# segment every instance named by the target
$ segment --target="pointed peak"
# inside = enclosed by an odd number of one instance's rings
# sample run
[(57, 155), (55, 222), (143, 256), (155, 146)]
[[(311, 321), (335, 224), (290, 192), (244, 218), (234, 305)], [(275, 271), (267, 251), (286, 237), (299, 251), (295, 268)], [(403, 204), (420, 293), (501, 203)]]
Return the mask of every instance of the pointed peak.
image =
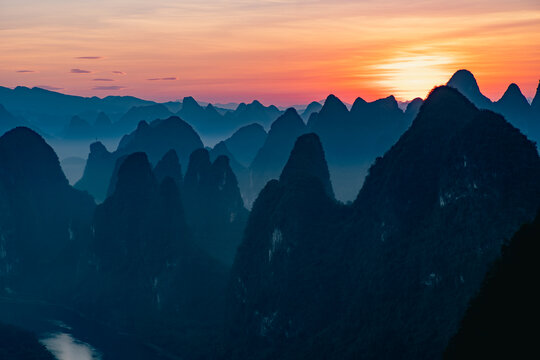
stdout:
[(535, 95), (531, 103), (531, 107), (535, 110), (540, 113), (540, 79), (539, 81)]
[(175, 150), (171, 149), (164, 155), (156, 165), (154, 169), (154, 173), (159, 183), (160, 182), (167, 177), (169, 177), (176, 181), (179, 185), (182, 180), (182, 172), (181, 167), (178, 156)]
[(253, 100), (255, 101), (252, 101), (249, 105), (256, 107), (264, 107), (264, 105), (259, 101), (257, 100)]
[(460, 69), (454, 73), (448, 82), (447, 85), (452, 86), (453, 83), (472, 83), (476, 84), (477, 82), (473, 74), (468, 70), (464, 69)]
[(303, 121), (294, 108), (289, 108), (271, 124), (271, 128), (269, 133), (274, 133), (281, 130), (286, 131), (285, 129), (288, 129), (292, 127), (298, 127), (302, 128), (306, 126)]
[(349, 112), (345, 104), (338, 98), (335, 95), (331, 94), (326, 99), (323, 106), (320, 111), (321, 116), (325, 116), (326, 114), (331, 115), (339, 115), (344, 114)]
[(34, 131), (26, 127), (17, 127), (8, 131), (0, 137), (0, 167), (5, 166), (9, 175), (16, 181), (26, 182), (38, 179), (43, 183), (68, 183), (62, 171), (57, 155), (41, 136)]
[(117, 181), (114, 194), (122, 193), (123, 194), (135, 194), (144, 193), (150, 191), (155, 187), (156, 183), (151, 167), (146, 154), (142, 152), (136, 152), (125, 157), (119, 167)]
[(97, 154), (109, 153), (109, 152), (105, 146), (104, 144), (99, 141), (97, 141), (90, 144), (90, 153)]
[(313, 177), (318, 179), (322, 184), (327, 195), (333, 198), (334, 194), (330, 180), (329, 172), (323, 148), (319, 137), (314, 133), (300, 135), (296, 141), (294, 147), (286, 164), (280, 176), (280, 182), (288, 183), (296, 180), (300, 178)]
[(161, 160), (162, 161), (167, 161), (167, 162), (171, 161), (176, 163), (179, 162), (179, 159), (177, 154), (175, 150), (173, 149), (171, 149), (165, 153)]
[(149, 124), (144, 120), (143, 120), (139, 122), (136, 129), (137, 132), (142, 131), (143, 131), (149, 128)]

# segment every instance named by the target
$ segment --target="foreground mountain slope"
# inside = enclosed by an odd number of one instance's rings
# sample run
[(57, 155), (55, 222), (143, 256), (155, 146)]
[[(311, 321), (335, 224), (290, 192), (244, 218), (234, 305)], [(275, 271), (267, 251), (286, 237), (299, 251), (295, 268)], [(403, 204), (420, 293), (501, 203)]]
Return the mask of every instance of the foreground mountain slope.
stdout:
[(187, 164), (191, 153), (196, 149), (204, 147), (201, 139), (191, 126), (176, 116), (155, 120), (149, 124), (142, 120), (135, 131), (123, 137), (118, 146), (117, 150), (111, 153), (107, 151), (101, 143), (95, 143), (90, 146), (90, 152), (83, 176), (74, 186), (78, 189), (88, 191), (98, 201), (103, 201), (107, 195), (107, 191), (117, 160), (121, 157), (136, 152), (145, 152), (152, 164), (156, 164), (166, 153), (173, 149), (176, 153), (181, 164)]
[[(89, 232), (91, 215), (95, 205), (90, 196), (71, 187), (62, 171), (56, 154), (43, 138), (28, 128), (19, 127), (5, 133), (0, 139), (0, 251), (0, 283), (2, 292), (28, 292), (46, 295), (45, 290), (51, 295), (58, 288), (58, 282), (63, 283), (72, 275), (75, 268), (76, 256), (69, 252), (78, 250), (83, 237)], [(55, 275), (60, 278), (51, 280)]]
[[(286, 339), (305, 335), (305, 331), (328, 321), (329, 310), (336, 307), (334, 294), (318, 284), (329, 284), (332, 280), (320, 263), (325, 262), (334, 245), (326, 239), (338, 226), (341, 206), (328, 195), (328, 171), (319, 139), (314, 133), (299, 137), (279, 180), (271, 180), (261, 192), (253, 207), (242, 243), (238, 250), (231, 276), (229, 317), (226, 323), (228, 329), (226, 358), (282, 358)], [(301, 161), (310, 157), (315, 157), (309, 164)]]
[[(234, 265), (231, 281), (234, 295), (231, 307), (234, 319), (240, 326), (233, 325), (230, 332), (240, 345), (229, 352), (240, 358), (268, 359), (272, 358), (387, 359), (404, 358), (431, 359), (440, 357), (451, 335), (455, 332), (469, 300), (477, 291), (490, 263), (498, 256), (501, 245), (522, 223), (530, 221), (536, 212), (540, 191), (540, 160), (533, 144), (499, 115), (478, 109), (457, 91), (449, 87), (439, 87), (432, 91), (412, 125), (386, 154), (375, 162), (355, 202), (349, 207), (335, 209), (307, 185), (288, 192), (282, 189), (282, 181), (269, 183), (256, 202)], [(273, 243), (291, 244), (306, 244), (294, 270), (286, 265), (272, 266)], [(288, 236), (275, 219), (284, 219), (300, 238)], [(304, 291), (300, 295), (286, 287), (283, 282), (295, 284)], [(284, 198), (291, 202), (282, 207), (276, 207)], [(298, 296), (289, 302), (288, 291)], [(297, 199), (308, 191), (308, 197)]]
[(457, 333), (452, 339), (445, 353), (444, 359), (485, 358), (537, 358), (540, 354), (533, 329), (536, 325), (538, 320), (538, 313), (537, 308), (540, 301), (537, 283), (539, 272), (537, 257), (540, 252), (540, 216), (537, 216), (534, 222), (523, 226), (503, 248), (501, 257), (494, 263), (486, 277), (479, 292), (471, 302)]
[[(189, 354), (196, 358), (191, 352), (206, 351), (203, 344), (211, 340), (211, 328), (219, 325), (221, 308), (220, 301), (228, 270), (209, 256), (194, 243), (186, 223), (180, 192), (175, 181), (168, 176), (159, 184), (152, 171), (149, 161), (144, 153), (134, 153), (126, 157), (120, 168), (114, 193), (96, 208), (93, 225), (95, 235), (90, 248), (89, 258), (92, 266), (85, 282), (81, 284), (75, 300), (76, 306), (85, 313), (120, 329), (144, 336), (150, 342), (175, 348), (180, 354)], [(199, 335), (205, 332), (209, 334), (209, 338)]]

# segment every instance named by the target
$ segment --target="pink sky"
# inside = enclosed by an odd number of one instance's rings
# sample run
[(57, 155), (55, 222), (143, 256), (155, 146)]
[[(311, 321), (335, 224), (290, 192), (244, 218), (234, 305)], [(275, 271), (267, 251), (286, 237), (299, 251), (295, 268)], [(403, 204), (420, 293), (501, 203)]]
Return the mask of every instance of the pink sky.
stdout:
[(0, 86), (45, 86), (65, 93), (88, 96), (127, 95), (162, 101), (192, 96), (201, 101), (236, 102), (258, 99), (267, 104), (289, 105), (323, 99), (331, 92), (350, 103), (358, 96), (371, 100), (392, 94), (402, 100), (425, 96), (433, 86), (445, 83), (456, 69), (466, 68), (474, 73), (483, 92), (496, 101), (511, 82), (517, 83), (527, 97), (532, 97), (540, 78), (540, 2), (536, 0), (522, 1), (398, 1), (300, 0), (296, 1), (264, 0), (143, 1), (139, 0), (97, 0), (90, 2), (59, 0), (40, 1), (36, 0), (0, 1)]

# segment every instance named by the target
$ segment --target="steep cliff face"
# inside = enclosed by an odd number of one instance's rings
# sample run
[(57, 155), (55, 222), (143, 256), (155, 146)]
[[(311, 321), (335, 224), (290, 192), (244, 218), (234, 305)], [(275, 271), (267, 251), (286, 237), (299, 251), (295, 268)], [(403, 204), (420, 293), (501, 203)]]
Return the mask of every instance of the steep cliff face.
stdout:
[[(0, 270), (1, 292), (29, 292), (42, 294), (46, 290), (51, 293), (57, 291), (51, 285), (59, 280), (67, 282), (76, 269), (77, 256), (71, 253), (83, 245), (84, 240), (89, 233), (91, 216), (95, 205), (91, 197), (70, 187), (62, 171), (57, 157), (53, 150), (38, 134), (27, 128), (19, 127), (5, 133), (0, 139)], [(58, 280), (53, 280), (53, 276), (60, 276)]]
[(95, 235), (88, 256), (91, 267), (83, 287), (79, 289), (75, 301), (77, 307), (102, 321), (137, 334), (142, 334), (151, 341), (161, 344), (176, 340), (178, 352), (189, 354), (206, 339), (194, 335), (202, 329), (216, 327), (221, 318), (221, 297), (228, 269), (199, 248), (192, 237), (186, 223), (180, 192), (175, 181), (168, 176), (159, 184), (152, 171), (149, 161), (144, 153), (135, 153), (128, 156), (120, 166), (117, 183), (113, 194), (96, 208), (93, 225)]
[[(502, 242), (535, 215), (540, 194), (540, 160), (533, 143), (500, 116), (489, 111), (480, 111), (459, 92), (449, 87), (439, 87), (432, 91), (412, 125), (386, 154), (375, 162), (355, 202), (349, 207), (332, 206), (320, 180), (293, 188), (285, 179), (268, 183), (256, 202), (234, 265), (231, 281), (233, 319), (241, 326), (232, 326), (229, 332), (245, 352), (230, 350), (227, 356), (262, 358), (295, 358), (302, 357), (386, 359), (402, 358), (439, 358), (450, 337), (454, 332), (471, 296), (477, 291), (490, 263), (497, 258)], [(304, 168), (301, 172), (309, 178), (310, 171)], [(295, 288), (302, 289), (302, 294), (296, 293)]]
[(536, 344), (534, 328), (538, 321), (537, 308), (540, 300), (537, 283), (539, 274), (538, 261), (538, 256), (540, 249), (540, 216), (537, 216), (533, 223), (524, 225), (513, 237), (510, 242), (503, 245), (501, 257), (492, 265), (482, 284), (481, 289), (473, 299), (462, 321), (459, 329), (450, 342), (444, 354), (444, 359), (483, 358), (519, 358), (536, 357), (540, 354)]
[(192, 153), (184, 181), (183, 190), (187, 221), (197, 244), (211, 255), (228, 265), (232, 263), (236, 249), (239, 243), (247, 220), (248, 212), (245, 208), (243, 202), (235, 175), (230, 167), (228, 158), (224, 156), (218, 156), (212, 164), (208, 151), (204, 149), (199, 149)]

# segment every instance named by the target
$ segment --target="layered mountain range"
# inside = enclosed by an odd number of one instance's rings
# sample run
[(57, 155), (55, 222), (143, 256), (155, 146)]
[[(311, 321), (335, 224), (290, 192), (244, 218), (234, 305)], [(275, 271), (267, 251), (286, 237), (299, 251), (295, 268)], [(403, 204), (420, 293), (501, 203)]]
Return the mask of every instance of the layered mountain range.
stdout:
[[(415, 98), (403, 112), (393, 96), (369, 103), (358, 97), (350, 109), (332, 94), (322, 103), (311, 103), (300, 115), (294, 107), (283, 111), (257, 103), (238, 105), (237, 115), (211, 106), (200, 107), (193, 98), (184, 98), (181, 107), (176, 104), (135, 104), (130, 114), (161, 112), (162, 119), (141, 122), (137, 115), (123, 117), (124, 124), (138, 123), (111, 153), (100, 141), (92, 144), (82, 179), (73, 187), (69, 185), (56, 154), (41, 135), (26, 127), (17, 127), (0, 136), (0, 294), (10, 299), (34, 299), (69, 307), (112, 328), (142, 338), (174, 356), (193, 359), (290, 359), (307, 358), (350, 359), (441, 358), (460, 358), (472, 351), (482, 358), (484, 345), (493, 341), (503, 345), (503, 333), (518, 347), (520, 337), (508, 335), (507, 327), (517, 329), (533, 305), (534, 251), (537, 223), (523, 227), (507, 246), (505, 241), (536, 216), (540, 205), (540, 160), (535, 144), (525, 136), (523, 126), (534, 129), (539, 93), (530, 105), (524, 103), (518, 87), (512, 85), (500, 101), (493, 103), (483, 97), (471, 73), (459, 71), (447, 85), (435, 88), (425, 100)], [(95, 112), (95, 123), (90, 128), (115, 126), (106, 110), (91, 107), (116, 100), (67, 98), (45, 92), (49, 101), (67, 101), (81, 111)], [(218, 119), (230, 118), (238, 130), (211, 148), (205, 148), (196, 128), (210, 127)], [(80, 115), (65, 130), (74, 140), (85, 116)], [(2, 116), (10, 126), (20, 124), (7, 105)], [(15, 91), (40, 97), (40, 90), (0, 90), (2, 97)], [(251, 121), (263, 113), (269, 116), (258, 123)], [(132, 98), (120, 98), (120, 103), (131, 105)]]

